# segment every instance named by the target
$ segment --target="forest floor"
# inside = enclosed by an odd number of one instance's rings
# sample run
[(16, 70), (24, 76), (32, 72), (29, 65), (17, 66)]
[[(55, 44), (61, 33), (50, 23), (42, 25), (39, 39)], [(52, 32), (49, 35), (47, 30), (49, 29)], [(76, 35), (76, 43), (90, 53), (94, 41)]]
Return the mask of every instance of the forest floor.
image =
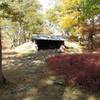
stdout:
[(62, 78), (62, 76), (56, 76), (50, 71), (46, 62), (46, 59), (51, 56), (58, 55), (60, 54), (55, 51), (57, 50), (52, 50), (38, 51), (37, 53), (24, 55), (19, 55), (15, 52), (10, 49), (9, 46), (8, 42), (7, 40), (3, 42), (3, 62), (2, 60), (3, 66), (3, 72), (6, 78), (10, 83), (1, 87), (0, 88), (0, 100), (100, 100), (100, 93), (93, 93), (89, 91), (82, 90), (77, 87), (72, 87), (65, 85), (67, 86), (60, 84), (55, 84), (55, 80), (56, 81), (64, 80)]

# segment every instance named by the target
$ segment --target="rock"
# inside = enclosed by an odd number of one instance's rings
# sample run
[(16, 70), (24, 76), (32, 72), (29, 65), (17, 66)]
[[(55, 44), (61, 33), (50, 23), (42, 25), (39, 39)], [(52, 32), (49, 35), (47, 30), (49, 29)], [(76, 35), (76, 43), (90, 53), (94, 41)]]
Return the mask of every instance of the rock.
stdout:
[(66, 86), (66, 81), (63, 79), (58, 79), (60, 80), (56, 80), (55, 79), (54, 84), (64, 86)]
[(27, 42), (15, 48), (14, 51), (18, 53), (22, 53), (22, 54), (26, 53), (35, 52), (33, 53), (37, 52), (38, 48), (36, 44), (35, 43), (30, 41), (31, 42)]

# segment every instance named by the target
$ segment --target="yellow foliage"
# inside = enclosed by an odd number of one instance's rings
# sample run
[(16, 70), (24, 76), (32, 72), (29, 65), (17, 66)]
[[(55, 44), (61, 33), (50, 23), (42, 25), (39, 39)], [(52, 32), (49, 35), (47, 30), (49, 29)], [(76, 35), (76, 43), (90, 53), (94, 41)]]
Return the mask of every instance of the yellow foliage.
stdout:
[(82, 0), (62, 0), (62, 6), (65, 11), (66, 7), (67, 9), (70, 8), (74, 7), (75, 5), (79, 5), (80, 4)]
[(61, 9), (63, 13), (63, 15), (60, 20), (59, 23), (61, 27), (65, 29), (66, 28), (72, 27), (73, 26), (77, 24), (78, 22), (78, 18), (80, 17), (80, 13), (77, 9), (77, 8), (81, 2), (83, 0), (61, 0), (62, 4), (61, 5)]
[(80, 14), (79, 12), (74, 12), (74, 13), (67, 15), (63, 17), (62, 18), (60, 22), (59, 23), (60, 25), (63, 29), (68, 28), (72, 26), (77, 24), (78, 22), (78, 18)]

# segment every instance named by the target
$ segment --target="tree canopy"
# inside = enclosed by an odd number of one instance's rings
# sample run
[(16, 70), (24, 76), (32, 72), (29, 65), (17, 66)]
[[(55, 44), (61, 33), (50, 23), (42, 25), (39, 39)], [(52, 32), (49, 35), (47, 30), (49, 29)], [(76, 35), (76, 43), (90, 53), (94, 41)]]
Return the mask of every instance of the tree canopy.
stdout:
[[(51, 13), (51, 18), (52, 22), (54, 20), (59, 20), (58, 22), (62, 27), (63, 28), (65, 29), (73, 26), (78, 24), (79, 25), (81, 23), (83, 23), (87, 21), (87, 19), (89, 19), (100, 13), (100, 1), (98, 0), (70, 0), (72, 1), (68, 0), (61, 0), (60, 6), (57, 8), (55, 8), (51, 11), (50, 9), (49, 13)], [(50, 16), (49, 17), (50, 19)]]
[[(26, 31), (28, 33), (32, 35), (34, 33), (40, 32), (42, 29), (43, 18), (41, 13), (39, 11), (41, 6), (37, 0), (4, 0), (6, 1), (1, 0), (0, 5), (0, 15), (2, 26), (6, 26), (13, 27), (12, 30), (16, 29), (15, 30), (14, 33), (15, 31), (17, 32), (19, 28), (19, 33), (24, 33), (21, 31)], [(9, 31), (11, 32), (10, 29)], [(5, 22), (6, 20), (6, 24)], [(17, 30), (16, 28), (17, 26)]]
[(61, 0), (60, 3), (61, 4), (57, 7), (53, 8), (53, 10), (49, 10), (48, 12), (48, 16), (50, 17), (48, 17), (50, 20), (51, 21), (57, 22), (62, 28), (62, 29), (67, 30), (73, 31), (71, 30), (77, 31), (74, 33), (78, 34), (76, 33), (85, 33), (87, 34), (88, 32), (89, 36), (88, 38), (92, 37), (91, 38), (90, 42), (91, 40), (92, 42), (92, 38), (93, 34), (97, 33), (95, 32), (99, 30), (100, 32), (100, 22), (98, 26), (96, 25), (95, 24), (95, 17), (99, 15), (100, 13), (100, 0)]

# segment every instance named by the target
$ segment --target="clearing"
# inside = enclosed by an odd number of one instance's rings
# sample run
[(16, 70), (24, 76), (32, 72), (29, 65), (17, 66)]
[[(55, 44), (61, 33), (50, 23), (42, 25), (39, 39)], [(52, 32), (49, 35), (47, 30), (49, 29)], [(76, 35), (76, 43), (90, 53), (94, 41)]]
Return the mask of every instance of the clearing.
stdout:
[(9, 81), (13, 84), (8, 84), (0, 88), (0, 100), (100, 100), (100, 93), (93, 93), (88, 91), (82, 90), (77, 87), (71, 87), (66, 85), (66, 86), (62, 84), (55, 84), (55, 81), (61, 81), (61, 82), (63, 81), (62, 76), (58, 76), (58, 77), (54, 75), (53, 74), (48, 68), (46, 61), (47, 58), (51, 56), (57, 55), (60, 54), (55, 51), (57, 50), (48, 50), (42, 51), (42, 50), (34, 54), (20, 55), (19, 55), (11, 50), (9, 49), (9, 45), (7, 39), (4, 43), (3, 41), (3, 72), (8, 81)]

